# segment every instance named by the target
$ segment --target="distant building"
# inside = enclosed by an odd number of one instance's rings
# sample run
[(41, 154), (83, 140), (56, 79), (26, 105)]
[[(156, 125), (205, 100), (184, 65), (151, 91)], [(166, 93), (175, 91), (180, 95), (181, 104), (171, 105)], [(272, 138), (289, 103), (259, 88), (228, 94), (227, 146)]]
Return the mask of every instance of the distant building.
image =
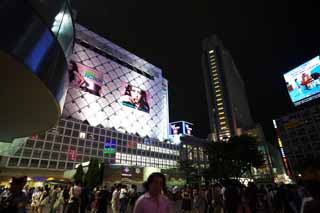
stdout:
[(194, 165), (194, 167), (199, 169), (204, 168), (208, 163), (208, 157), (206, 153), (205, 155), (205, 151), (206, 145), (211, 142), (210, 141), (205, 139), (199, 138), (192, 135), (192, 131), (194, 127), (192, 123), (185, 121), (178, 121), (174, 122), (170, 122), (170, 132), (169, 139), (173, 145), (179, 145), (180, 156), (179, 159), (183, 161), (188, 160), (192, 161)]
[(320, 106), (318, 105), (311, 106), (305, 107), (287, 115), (277, 119), (274, 122), (274, 126), (276, 130), (278, 138), (278, 143), (287, 172), (288, 175), (298, 175), (297, 170), (300, 163), (311, 158), (320, 158)]
[(211, 133), (213, 133), (213, 137), (211, 136), (215, 141), (223, 141), (234, 135), (239, 135), (244, 131), (254, 127), (254, 124), (250, 112), (246, 96), (245, 85), (235, 65), (231, 55), (218, 38), (218, 37), (214, 35), (203, 40), (202, 64), (204, 76), (207, 98)]

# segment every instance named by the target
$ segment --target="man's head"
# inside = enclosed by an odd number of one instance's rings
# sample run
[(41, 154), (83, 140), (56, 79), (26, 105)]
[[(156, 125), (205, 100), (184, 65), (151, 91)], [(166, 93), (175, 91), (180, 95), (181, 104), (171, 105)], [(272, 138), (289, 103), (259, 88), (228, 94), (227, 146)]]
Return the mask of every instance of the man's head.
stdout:
[(165, 176), (161, 173), (155, 172), (157, 173), (152, 173), (148, 178), (146, 185), (146, 189), (151, 195), (156, 196), (160, 195), (162, 190), (164, 190), (166, 185), (166, 181)]
[(27, 177), (25, 176), (23, 177), (18, 178), (12, 177), (12, 180), (10, 184), (10, 190), (14, 192), (17, 192), (22, 190), (27, 181)]

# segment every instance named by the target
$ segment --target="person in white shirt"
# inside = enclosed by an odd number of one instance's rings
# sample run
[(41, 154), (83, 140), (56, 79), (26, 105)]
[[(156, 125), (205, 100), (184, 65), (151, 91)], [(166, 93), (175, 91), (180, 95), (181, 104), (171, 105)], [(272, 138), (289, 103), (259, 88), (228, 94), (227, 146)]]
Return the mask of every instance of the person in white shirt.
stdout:
[(112, 194), (112, 198), (111, 202), (112, 208), (113, 213), (119, 213), (120, 211), (120, 194), (121, 184), (118, 184), (114, 190)]

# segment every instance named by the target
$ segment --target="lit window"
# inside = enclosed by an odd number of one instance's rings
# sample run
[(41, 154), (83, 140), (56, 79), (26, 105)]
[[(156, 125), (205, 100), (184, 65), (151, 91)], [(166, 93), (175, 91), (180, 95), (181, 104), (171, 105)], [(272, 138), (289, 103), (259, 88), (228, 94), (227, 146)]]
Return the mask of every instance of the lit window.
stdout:
[(217, 88), (216, 93), (221, 92), (221, 91), (222, 90), (218, 89)]
[(86, 137), (86, 133), (84, 132), (80, 132), (79, 136), (80, 138), (85, 139)]
[(212, 79), (215, 81), (220, 80), (216, 77)]
[(214, 53), (214, 50), (210, 50), (209, 53)]
[(218, 118), (221, 120), (223, 120), (227, 119), (223, 116)]
[(220, 111), (224, 109), (223, 107), (219, 107), (218, 110)]
[(219, 115), (223, 115), (225, 113), (223, 112), (219, 112)]
[(223, 98), (218, 98), (217, 100), (218, 102), (223, 100), (221, 99)]
[(215, 88), (220, 88), (220, 86), (218, 85), (216, 85)]
[(211, 76), (216, 77), (219, 75), (216, 73), (215, 73)]
[(223, 105), (223, 103), (221, 102), (216, 104), (219, 106)]
[(221, 95), (221, 93), (219, 93), (215, 95), (217, 96), (215, 97), (220, 97)]

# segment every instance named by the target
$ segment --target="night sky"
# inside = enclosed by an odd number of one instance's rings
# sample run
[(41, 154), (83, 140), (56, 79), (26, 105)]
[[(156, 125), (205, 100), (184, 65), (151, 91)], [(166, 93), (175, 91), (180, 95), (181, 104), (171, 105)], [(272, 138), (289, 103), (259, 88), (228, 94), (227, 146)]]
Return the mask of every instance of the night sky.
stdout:
[(245, 0), (172, 1), (119, 0), (113, 1), (102, 0), (80, 1), (73, 0), (72, 5), (77, 12), (77, 22), (151, 63), (161, 68), (169, 83), (170, 121), (185, 120), (194, 123), (194, 135), (205, 138), (209, 132), (209, 125), (202, 70), (201, 65), (201, 43), (203, 38), (213, 34), (217, 34), (229, 50), (242, 77), (246, 84), (247, 94), (252, 115), (255, 121), (262, 124), (269, 142), (273, 140), (272, 120), (294, 109), (287, 93), (282, 74), (312, 58), (319, 54), (320, 40), (320, 29), (319, 8), (315, 1), (301, 1), (297, 3), (287, 0)]

